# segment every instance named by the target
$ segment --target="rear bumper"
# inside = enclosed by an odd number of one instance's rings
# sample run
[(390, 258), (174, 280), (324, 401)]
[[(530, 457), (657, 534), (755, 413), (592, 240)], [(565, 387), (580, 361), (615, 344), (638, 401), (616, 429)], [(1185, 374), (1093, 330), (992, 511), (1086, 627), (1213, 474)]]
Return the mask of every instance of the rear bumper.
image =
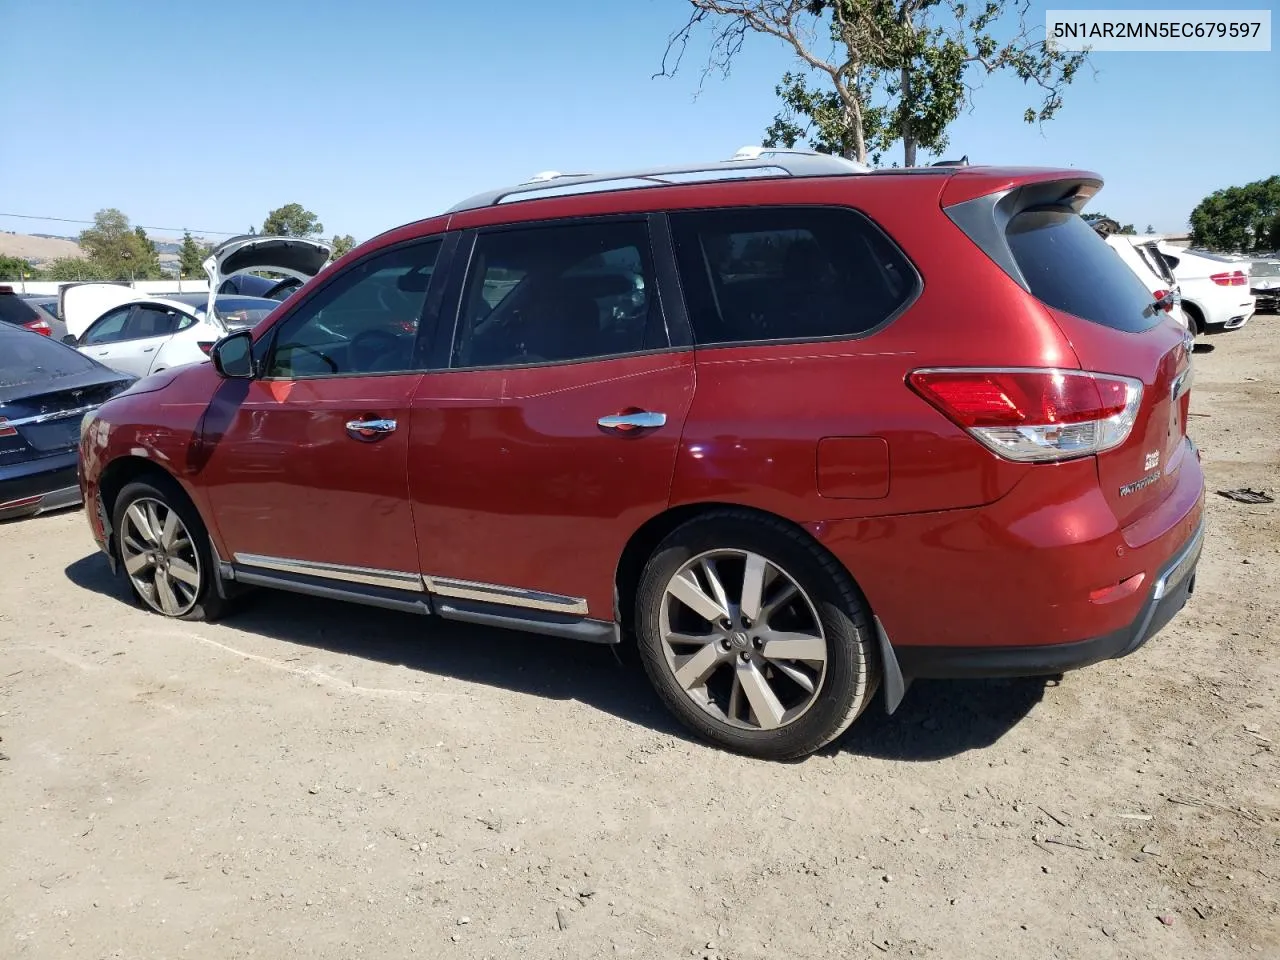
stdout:
[(1152, 638), (1177, 615), (1194, 590), (1196, 570), (1204, 542), (1204, 528), (1202, 522), (1190, 539), (1161, 571), (1134, 620), (1124, 627), (1101, 636), (1076, 642), (1035, 646), (997, 647), (904, 647), (895, 650), (903, 679), (985, 678), (1054, 675), (1132, 653)]
[(10, 465), (0, 468), (0, 521), (33, 515), (78, 504), (81, 498), (77, 480), (76, 451)]

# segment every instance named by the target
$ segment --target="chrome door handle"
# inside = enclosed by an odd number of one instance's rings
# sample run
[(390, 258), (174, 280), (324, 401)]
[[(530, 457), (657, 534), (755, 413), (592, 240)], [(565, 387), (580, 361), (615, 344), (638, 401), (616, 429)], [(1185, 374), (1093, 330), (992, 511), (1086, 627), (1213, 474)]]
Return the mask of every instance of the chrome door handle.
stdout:
[(608, 430), (622, 432), (639, 429), (653, 429), (666, 425), (666, 413), (642, 411), (636, 413), (606, 416), (599, 418), (597, 422), (599, 427)]
[(361, 439), (369, 439), (394, 432), (397, 427), (397, 421), (393, 419), (369, 419), (367, 420), (356, 420), (348, 421), (345, 426), (347, 431)]

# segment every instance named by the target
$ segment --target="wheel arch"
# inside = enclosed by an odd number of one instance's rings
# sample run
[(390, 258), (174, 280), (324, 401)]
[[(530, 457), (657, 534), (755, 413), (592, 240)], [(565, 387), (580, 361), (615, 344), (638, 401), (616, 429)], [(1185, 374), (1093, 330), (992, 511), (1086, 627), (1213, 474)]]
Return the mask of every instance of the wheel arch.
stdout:
[(1180, 301), (1180, 305), (1187, 316), (1190, 324), (1193, 328), (1193, 332), (1197, 334), (1202, 334), (1206, 332), (1206, 328), (1205, 315), (1203, 309), (1194, 301), (1184, 299)]
[(158, 480), (163, 483), (176, 485), (183, 493), (196, 511), (200, 513), (198, 505), (188, 489), (175, 475), (151, 458), (130, 454), (113, 459), (103, 470), (98, 480), (98, 498), (101, 509), (101, 515), (108, 538), (109, 549), (114, 552), (118, 550), (114, 527), (115, 506), (120, 493), (129, 483), (150, 478)]
[(871, 606), (853, 573), (804, 527), (785, 517), (759, 508), (731, 502), (712, 501), (686, 504), (672, 507), (646, 521), (632, 535), (622, 551), (614, 576), (615, 617), (624, 636), (632, 629), (635, 621), (635, 597), (645, 565), (659, 544), (676, 528), (701, 516), (729, 511), (757, 518), (762, 521), (786, 527), (802, 536), (830, 557), (845, 574), (870, 612)]

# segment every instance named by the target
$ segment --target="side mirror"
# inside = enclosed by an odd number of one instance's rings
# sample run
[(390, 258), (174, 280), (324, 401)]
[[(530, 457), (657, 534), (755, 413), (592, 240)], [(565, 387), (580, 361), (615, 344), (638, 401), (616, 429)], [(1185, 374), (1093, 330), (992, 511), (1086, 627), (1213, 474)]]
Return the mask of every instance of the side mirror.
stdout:
[(210, 351), (211, 360), (215, 369), (220, 376), (230, 379), (252, 379), (256, 372), (252, 353), (253, 341), (251, 331), (241, 331), (226, 336), (213, 345)]
[(72, 346), (77, 346), (79, 342), (78, 337), (69, 333), (60, 338), (62, 343)]

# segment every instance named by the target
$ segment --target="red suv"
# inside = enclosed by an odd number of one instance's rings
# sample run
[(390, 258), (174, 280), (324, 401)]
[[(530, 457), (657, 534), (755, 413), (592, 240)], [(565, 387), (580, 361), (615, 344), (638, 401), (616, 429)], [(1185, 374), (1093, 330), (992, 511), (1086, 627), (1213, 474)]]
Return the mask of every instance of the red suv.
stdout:
[(844, 160), (801, 152), (752, 150), (731, 161), (613, 176), (544, 175), (374, 238), (327, 268), (254, 329), (224, 337), (206, 362), (153, 375), (102, 406), (83, 426), (81, 481), (93, 534), (145, 606), (170, 618), (213, 618), (245, 587), (264, 586), (609, 645), (632, 635), (660, 697), (697, 734), (732, 749), (773, 759), (801, 756), (840, 736), (882, 685), (891, 711), (912, 679), (1053, 674), (1133, 652), (1177, 613), (1191, 592), (1202, 539), (1203, 474), (1186, 432), (1191, 347), (1182, 329), (1077, 213), (1101, 183), (1082, 171), (953, 167), (869, 172)]

